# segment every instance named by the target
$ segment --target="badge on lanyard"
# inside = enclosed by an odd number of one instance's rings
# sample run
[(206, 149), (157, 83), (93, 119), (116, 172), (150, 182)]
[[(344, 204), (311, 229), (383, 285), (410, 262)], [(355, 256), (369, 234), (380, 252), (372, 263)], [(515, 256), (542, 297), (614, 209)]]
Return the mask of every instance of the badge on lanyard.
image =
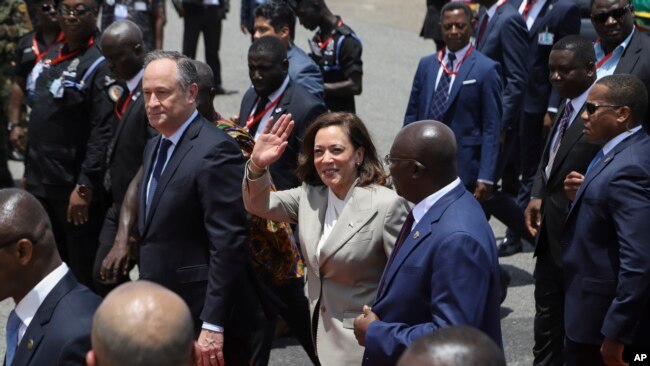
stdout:
[(117, 20), (123, 19), (127, 19), (128, 17), (128, 8), (126, 5), (122, 4), (116, 4), (114, 10), (114, 18)]
[(26, 90), (30, 92), (32, 92), (35, 90), (36, 82), (41, 73), (43, 72), (44, 68), (44, 64), (42, 60), (35, 65), (30, 73), (27, 78), (26, 83)]
[(147, 5), (145, 2), (141, 1), (136, 1), (134, 4), (134, 9), (137, 11), (147, 11)]
[(50, 86), (49, 90), (53, 97), (57, 99), (63, 97), (64, 93), (64, 88), (62, 82), (62, 78), (59, 78), (54, 80)]
[(538, 35), (538, 44), (542, 45), (551, 46), (553, 45), (554, 38), (554, 34), (549, 32), (548, 31), (548, 27), (544, 32), (540, 32)]

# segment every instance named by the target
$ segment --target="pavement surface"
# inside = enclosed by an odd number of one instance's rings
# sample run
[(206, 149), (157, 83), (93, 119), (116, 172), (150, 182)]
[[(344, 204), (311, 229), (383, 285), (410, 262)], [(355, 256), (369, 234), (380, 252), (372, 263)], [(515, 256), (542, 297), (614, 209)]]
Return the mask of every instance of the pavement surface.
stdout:
[[(341, 15), (344, 21), (355, 30), (362, 40), (364, 49), (363, 56), (364, 65), (363, 92), (357, 99), (357, 112), (369, 128), (381, 157), (387, 153), (394, 137), (400, 128), (410, 91), (413, 75), (420, 58), (435, 51), (433, 41), (420, 39), (418, 35), (425, 13), (425, 0), (327, 0), (328, 4), (334, 13)], [(532, 364), (533, 325), (534, 308), (532, 272), (533, 268), (532, 247), (526, 245), (523, 252), (500, 261), (511, 274), (512, 280), (508, 295), (501, 308), (503, 339), (508, 365), (519, 366)], [(223, 25), (221, 55), (223, 85), (226, 89), (237, 90), (237, 94), (217, 97), (215, 103), (216, 109), (226, 117), (238, 113), (242, 96), (249, 84), (246, 55), (250, 42), (250, 37), (241, 33), (239, 26), (239, 0), (231, 0), (231, 11)], [(282, 338), (275, 342), (272, 352), (270, 366), (298, 366), (310, 364), (306, 354), (293, 338)], [(183, 23), (168, 2), (164, 47), (171, 50), (181, 50)], [(0, 301), (0, 330), (4, 329), (7, 316), (14, 305), (12, 300)], [(296, 44), (306, 50), (311, 33), (298, 25), (297, 29)], [(505, 230), (501, 224), (492, 220), (491, 224), (497, 237), (502, 236)], [(22, 165), (12, 162), (11, 168), (17, 180), (22, 174)], [(0, 331), (0, 355), (5, 353), (4, 331)], [(203, 60), (203, 46), (200, 40), (198, 59)]]

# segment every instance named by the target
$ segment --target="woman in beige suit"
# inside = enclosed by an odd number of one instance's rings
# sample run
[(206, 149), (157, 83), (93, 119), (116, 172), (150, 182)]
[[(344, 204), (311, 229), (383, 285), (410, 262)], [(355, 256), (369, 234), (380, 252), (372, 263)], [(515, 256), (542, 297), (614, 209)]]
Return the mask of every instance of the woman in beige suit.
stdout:
[(281, 117), (271, 129), (267, 127), (256, 143), (248, 164), (243, 189), (245, 207), (251, 213), (269, 219), (299, 224), (300, 242), (307, 269), (307, 282), (312, 322), (312, 331), (318, 356), (323, 366), (361, 365), (363, 348), (358, 345), (353, 333), (353, 321), (362, 311), (362, 306), (373, 302), (380, 278), (397, 236), (410, 208), (394, 191), (386, 187), (387, 178), (365, 125), (356, 115), (349, 113), (330, 113), (318, 117), (305, 133), (303, 148), (297, 172), (303, 183), (301, 187), (278, 192), (270, 192), (267, 167), (278, 159), (284, 150), (293, 125), (289, 115)]

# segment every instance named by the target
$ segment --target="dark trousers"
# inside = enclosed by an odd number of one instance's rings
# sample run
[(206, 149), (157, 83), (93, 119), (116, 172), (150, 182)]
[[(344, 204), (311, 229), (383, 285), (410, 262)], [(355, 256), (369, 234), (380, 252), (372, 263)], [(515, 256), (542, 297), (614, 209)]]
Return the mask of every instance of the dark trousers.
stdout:
[[(604, 366), (602, 358), (600, 354), (600, 345), (585, 344), (574, 342), (566, 338), (565, 345), (565, 366), (583, 366), (587, 365), (592, 366)], [(647, 358), (642, 361), (635, 361), (635, 356), (640, 355), (645, 355), (650, 358), (650, 349), (638, 349), (626, 346), (623, 353), (623, 360), (631, 366), (640, 365), (649, 365), (650, 363)]]
[(530, 199), (532, 187), (535, 175), (542, 156), (544, 146), (543, 129), (543, 121), (545, 113), (539, 114), (523, 113), (523, 117), (520, 122), (519, 127), (519, 142), (518, 146), (519, 152), (519, 167), (521, 175), (521, 183), (517, 201), (522, 210), (525, 209)]
[(214, 75), (214, 81), (216, 86), (221, 86), (222, 82), (219, 54), (222, 27), (223, 9), (221, 6), (210, 5), (206, 6), (195, 4), (183, 3), (183, 7), (185, 12), (184, 19), (183, 50), (183, 54), (195, 60), (199, 34), (202, 32), (204, 38), (206, 63), (210, 66)]
[(564, 286), (563, 269), (553, 260), (547, 243), (537, 243), (545, 247), (540, 248), (533, 275), (535, 280), (535, 287), (534, 294), (535, 302), (534, 335), (535, 342), (533, 349), (534, 359), (533, 366), (562, 366), (564, 362), (564, 344), (565, 340), (564, 321)]
[[(102, 263), (112, 248), (117, 232), (119, 221), (120, 206), (114, 203), (107, 211), (99, 236), (99, 244), (95, 258), (93, 270), (93, 279), (95, 286), (96, 293), (103, 297), (107, 295), (110, 291), (121, 284), (129, 281), (130, 280), (129, 276), (119, 273), (116, 281), (103, 281), (100, 276), (100, 272)], [(131, 269), (134, 263), (130, 264)]]
[(93, 264), (98, 246), (98, 237), (103, 219), (103, 211), (99, 202), (92, 202), (89, 209), (89, 221), (82, 225), (77, 226), (67, 222), (67, 214), (68, 200), (55, 199), (49, 198), (37, 197), (45, 209), (51, 221), (54, 234), (58, 249), (63, 261), (68, 265), (79, 282), (94, 290), (94, 285), (92, 277)]

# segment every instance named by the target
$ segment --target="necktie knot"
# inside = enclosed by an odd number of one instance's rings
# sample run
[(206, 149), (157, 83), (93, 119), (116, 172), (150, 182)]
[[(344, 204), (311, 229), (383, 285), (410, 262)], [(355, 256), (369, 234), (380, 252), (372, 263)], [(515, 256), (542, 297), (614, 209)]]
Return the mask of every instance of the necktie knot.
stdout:
[(450, 71), (454, 71), (453, 70), (454, 61), (456, 60), (456, 56), (454, 53), (450, 53), (447, 55), (448, 61), (448, 68), (450, 68)]

